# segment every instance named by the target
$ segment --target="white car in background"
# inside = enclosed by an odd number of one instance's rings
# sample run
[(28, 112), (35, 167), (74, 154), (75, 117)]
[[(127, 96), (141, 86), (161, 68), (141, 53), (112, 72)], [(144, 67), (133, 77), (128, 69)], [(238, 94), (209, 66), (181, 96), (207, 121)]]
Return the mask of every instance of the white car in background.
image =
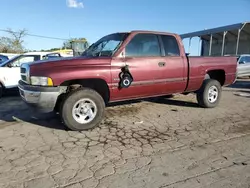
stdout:
[(47, 59), (57, 58), (61, 58), (62, 56), (61, 57), (60, 53), (50, 52), (29, 52), (14, 57), (6, 61), (2, 64), (0, 66), (0, 98), (2, 95), (4, 90), (17, 87), (18, 83), (18, 82), (21, 78), (20, 69), (21, 63), (32, 62)]
[(250, 54), (243, 54), (239, 56), (238, 59), (237, 73), (237, 77), (246, 77), (244, 76), (248, 77), (246, 76), (250, 77)]

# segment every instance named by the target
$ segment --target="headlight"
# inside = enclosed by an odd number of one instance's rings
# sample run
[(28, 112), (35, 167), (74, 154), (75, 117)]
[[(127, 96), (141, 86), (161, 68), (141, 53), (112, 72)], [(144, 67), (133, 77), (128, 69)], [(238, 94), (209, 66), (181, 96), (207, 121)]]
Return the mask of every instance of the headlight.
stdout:
[(43, 77), (31, 76), (30, 81), (31, 79), (31, 85), (47, 86), (53, 86), (53, 82), (51, 78), (47, 77)]

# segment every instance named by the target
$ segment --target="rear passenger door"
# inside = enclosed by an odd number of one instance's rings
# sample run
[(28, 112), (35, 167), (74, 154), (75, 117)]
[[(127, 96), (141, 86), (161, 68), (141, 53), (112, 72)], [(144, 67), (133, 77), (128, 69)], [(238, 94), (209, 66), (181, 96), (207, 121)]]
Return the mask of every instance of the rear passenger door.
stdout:
[(181, 56), (180, 49), (181, 47), (177, 41), (174, 35), (160, 35), (160, 36), (162, 42), (162, 46), (164, 50), (164, 61), (166, 64), (164, 68), (163, 76), (165, 81), (164, 93), (166, 94), (183, 92), (185, 89), (187, 81), (188, 65), (187, 67), (186, 57)]

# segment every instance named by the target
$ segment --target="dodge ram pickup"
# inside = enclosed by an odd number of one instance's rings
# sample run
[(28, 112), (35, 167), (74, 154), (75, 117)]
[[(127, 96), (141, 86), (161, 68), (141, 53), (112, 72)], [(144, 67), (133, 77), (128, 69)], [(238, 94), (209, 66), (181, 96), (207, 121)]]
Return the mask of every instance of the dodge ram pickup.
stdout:
[(218, 105), (221, 97), (222, 87), (234, 83), (236, 78), (237, 57), (191, 57), (186, 54), (180, 36), (176, 34), (162, 32), (148, 31), (132, 31), (130, 32), (113, 33), (103, 37), (93, 44), (79, 57), (75, 57), (58, 60), (44, 60), (31, 63), (25, 63), (21, 65), (21, 79), (18, 85), (21, 97), (28, 105), (42, 112), (59, 112), (62, 121), (70, 130), (84, 130), (93, 128), (101, 122), (104, 116), (106, 104), (118, 101), (137, 99), (162, 96), (179, 93), (185, 94), (192, 92), (196, 94), (198, 103), (201, 107), (208, 108), (212, 108)]

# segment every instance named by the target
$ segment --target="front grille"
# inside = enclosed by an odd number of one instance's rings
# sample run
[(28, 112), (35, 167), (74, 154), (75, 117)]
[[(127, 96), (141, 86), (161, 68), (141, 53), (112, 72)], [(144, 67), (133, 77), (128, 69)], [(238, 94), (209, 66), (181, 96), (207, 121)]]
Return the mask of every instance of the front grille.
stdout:
[(21, 68), (21, 73), (26, 73), (26, 68)]
[(23, 75), (21, 75), (21, 80), (25, 82), (27, 82), (27, 76)]
[(29, 84), (29, 69), (30, 69), (28, 64), (25, 63), (21, 65), (21, 71), (20, 69), (21, 76), (21, 80), (24, 82)]

